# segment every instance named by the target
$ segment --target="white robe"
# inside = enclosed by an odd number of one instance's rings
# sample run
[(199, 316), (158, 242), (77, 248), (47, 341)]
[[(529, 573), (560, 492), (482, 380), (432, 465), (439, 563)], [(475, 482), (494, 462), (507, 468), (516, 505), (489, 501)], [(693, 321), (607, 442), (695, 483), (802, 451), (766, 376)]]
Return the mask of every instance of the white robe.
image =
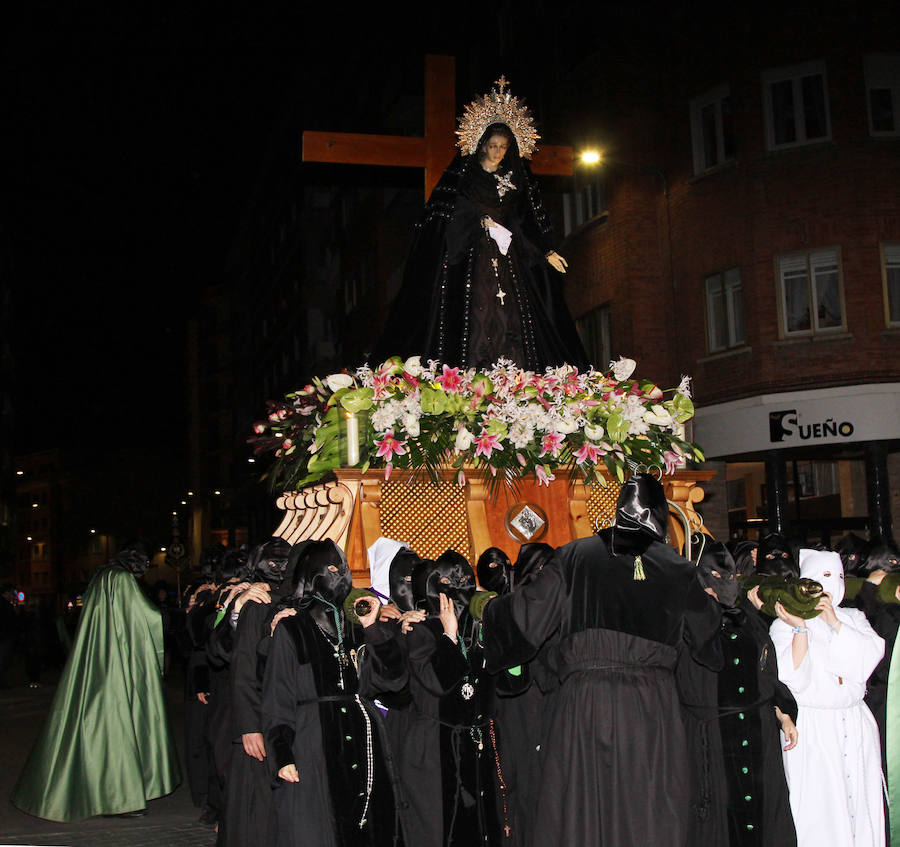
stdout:
[(837, 634), (821, 619), (807, 620), (809, 651), (797, 669), (793, 667), (791, 626), (776, 618), (769, 631), (777, 652), (779, 678), (788, 685), (798, 704), (798, 746), (782, 753), (799, 847), (885, 847), (885, 834), (880, 746), (877, 724), (864, 700), (866, 681), (884, 654), (884, 640), (874, 632), (861, 610), (837, 608), (835, 612), (842, 625)]

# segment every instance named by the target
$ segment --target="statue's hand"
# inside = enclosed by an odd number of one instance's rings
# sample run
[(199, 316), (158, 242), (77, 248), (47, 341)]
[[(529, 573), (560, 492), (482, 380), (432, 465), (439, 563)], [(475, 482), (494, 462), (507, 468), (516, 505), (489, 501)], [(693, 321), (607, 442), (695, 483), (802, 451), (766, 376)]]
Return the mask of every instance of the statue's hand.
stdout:
[(549, 264), (558, 272), (565, 274), (568, 266), (567, 262), (564, 258), (554, 251), (549, 252), (546, 257)]

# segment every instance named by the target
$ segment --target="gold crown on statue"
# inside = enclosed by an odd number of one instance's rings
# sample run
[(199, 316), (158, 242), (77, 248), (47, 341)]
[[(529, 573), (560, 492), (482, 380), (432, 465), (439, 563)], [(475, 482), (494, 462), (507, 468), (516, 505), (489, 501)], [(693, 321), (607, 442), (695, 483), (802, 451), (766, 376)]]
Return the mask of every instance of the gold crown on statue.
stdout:
[(490, 93), (474, 100), (465, 106), (464, 113), (459, 119), (459, 129), (455, 131), (458, 138), (457, 145), (465, 155), (476, 154), (479, 141), (489, 126), (498, 122), (509, 127), (515, 138), (522, 158), (529, 160), (537, 148), (537, 142), (541, 137), (536, 131), (531, 113), (525, 104), (505, 90), (510, 85), (504, 75), (494, 82), (494, 85)]

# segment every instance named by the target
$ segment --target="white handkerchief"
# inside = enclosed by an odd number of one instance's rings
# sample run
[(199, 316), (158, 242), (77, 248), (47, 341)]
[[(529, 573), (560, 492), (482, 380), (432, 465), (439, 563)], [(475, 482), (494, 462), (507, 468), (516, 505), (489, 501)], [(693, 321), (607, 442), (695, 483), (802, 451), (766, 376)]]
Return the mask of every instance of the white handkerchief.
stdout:
[(489, 225), (488, 232), (491, 237), (495, 240), (502, 255), (507, 255), (512, 236), (512, 232), (501, 225), (494, 222)]

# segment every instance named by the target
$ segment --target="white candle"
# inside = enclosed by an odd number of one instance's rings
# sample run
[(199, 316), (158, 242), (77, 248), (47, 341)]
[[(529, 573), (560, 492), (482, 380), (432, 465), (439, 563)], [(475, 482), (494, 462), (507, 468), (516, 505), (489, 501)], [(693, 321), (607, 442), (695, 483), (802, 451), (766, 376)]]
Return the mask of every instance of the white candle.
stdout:
[(360, 459), (359, 442), (359, 424), (358, 420), (354, 414), (346, 412), (347, 450), (347, 466), (352, 467), (358, 464)]

